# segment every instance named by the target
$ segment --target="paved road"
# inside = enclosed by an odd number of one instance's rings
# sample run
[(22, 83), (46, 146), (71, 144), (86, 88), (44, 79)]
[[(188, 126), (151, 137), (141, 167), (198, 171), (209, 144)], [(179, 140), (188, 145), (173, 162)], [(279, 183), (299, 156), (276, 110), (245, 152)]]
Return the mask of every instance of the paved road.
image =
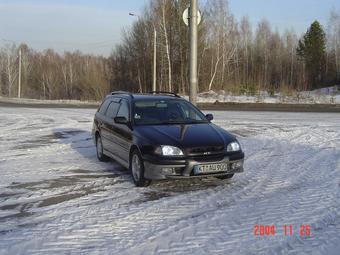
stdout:
[[(286, 112), (331, 112), (340, 113), (340, 105), (334, 104), (333, 105), (327, 104), (280, 104), (258, 103), (199, 103), (198, 105), (200, 109), (204, 110), (225, 111), (263, 111)], [(14, 100), (8, 100), (0, 97), (0, 107), (25, 108), (90, 108), (97, 109), (100, 103), (75, 103), (77, 102), (69, 103), (54, 103), (46, 101), (41, 103), (28, 100), (24, 104), (22, 101)]]

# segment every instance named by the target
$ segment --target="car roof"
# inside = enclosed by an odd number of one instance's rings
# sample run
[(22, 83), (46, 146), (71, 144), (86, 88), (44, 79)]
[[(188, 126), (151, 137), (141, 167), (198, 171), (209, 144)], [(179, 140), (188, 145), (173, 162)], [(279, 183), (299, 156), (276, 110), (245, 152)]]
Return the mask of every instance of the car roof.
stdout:
[(160, 99), (158, 100), (167, 99), (182, 99), (181, 97), (172, 95), (168, 95), (152, 94), (133, 94), (133, 97), (136, 99)]
[(152, 99), (161, 100), (165, 100), (174, 99), (179, 100), (183, 100), (185, 99), (181, 97), (176, 95), (159, 94), (141, 93), (125, 93), (127, 94), (122, 93), (118, 93), (116, 94), (111, 94), (106, 97), (109, 98), (123, 98), (129, 100), (154, 100)]

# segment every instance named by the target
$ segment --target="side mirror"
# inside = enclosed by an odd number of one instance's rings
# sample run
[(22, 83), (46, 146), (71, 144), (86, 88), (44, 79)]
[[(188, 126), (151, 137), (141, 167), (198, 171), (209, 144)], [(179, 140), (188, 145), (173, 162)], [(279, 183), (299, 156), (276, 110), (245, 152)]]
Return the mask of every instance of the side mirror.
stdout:
[(118, 124), (122, 124), (127, 125), (128, 123), (128, 119), (127, 121), (126, 117), (115, 117), (114, 120), (114, 122)]
[(212, 121), (214, 119), (213, 114), (208, 114), (207, 113), (206, 118), (208, 121)]

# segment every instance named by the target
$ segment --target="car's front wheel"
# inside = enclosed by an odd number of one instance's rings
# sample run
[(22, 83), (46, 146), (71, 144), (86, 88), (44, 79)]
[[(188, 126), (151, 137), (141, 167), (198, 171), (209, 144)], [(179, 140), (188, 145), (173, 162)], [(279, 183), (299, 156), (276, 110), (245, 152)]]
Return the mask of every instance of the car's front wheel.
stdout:
[(146, 187), (150, 185), (151, 181), (147, 179), (144, 178), (144, 163), (142, 158), (138, 150), (134, 150), (131, 155), (130, 162), (130, 172), (131, 172), (134, 183), (137, 187)]
[(226, 174), (228, 175), (219, 176), (216, 178), (224, 180), (225, 179), (230, 179), (235, 175), (233, 174)]
[(97, 135), (96, 142), (96, 152), (98, 160), (102, 162), (106, 162), (110, 160), (109, 159), (103, 152), (103, 149), (102, 140), (100, 135)]

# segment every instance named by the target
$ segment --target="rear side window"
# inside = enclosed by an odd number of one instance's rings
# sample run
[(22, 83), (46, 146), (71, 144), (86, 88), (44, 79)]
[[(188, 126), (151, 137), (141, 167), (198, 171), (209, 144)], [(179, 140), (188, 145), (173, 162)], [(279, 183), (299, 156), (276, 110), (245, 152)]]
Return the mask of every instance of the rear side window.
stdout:
[(110, 100), (109, 99), (105, 101), (104, 102), (101, 106), (99, 110), (100, 113), (104, 115), (110, 103)]
[(106, 114), (105, 114), (108, 118), (113, 119), (115, 117), (116, 117), (117, 112), (120, 105), (119, 103), (115, 102), (111, 102), (107, 109)]
[(121, 100), (123, 101), (121, 102), (119, 110), (117, 114), (117, 117), (125, 117), (128, 121), (129, 119), (129, 108), (128, 104), (125, 100)]

